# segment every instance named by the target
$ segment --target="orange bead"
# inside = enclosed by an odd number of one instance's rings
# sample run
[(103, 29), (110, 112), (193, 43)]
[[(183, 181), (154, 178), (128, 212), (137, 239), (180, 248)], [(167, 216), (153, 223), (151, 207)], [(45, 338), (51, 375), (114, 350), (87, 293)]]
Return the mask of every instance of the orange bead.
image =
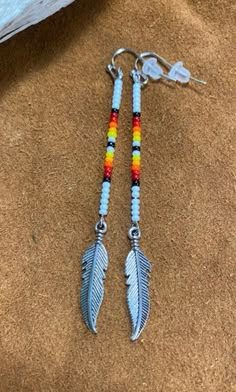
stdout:
[(141, 134), (141, 128), (138, 126), (134, 126), (133, 128), (133, 132), (140, 132)]
[(112, 128), (117, 128), (117, 122), (112, 121), (112, 122), (109, 123), (109, 127)]
[(107, 162), (104, 163), (104, 168), (113, 168), (113, 163)]
[(113, 160), (108, 158), (106, 158), (105, 161), (104, 166), (108, 166), (113, 167)]
[(140, 171), (140, 166), (136, 165), (132, 165), (132, 171)]

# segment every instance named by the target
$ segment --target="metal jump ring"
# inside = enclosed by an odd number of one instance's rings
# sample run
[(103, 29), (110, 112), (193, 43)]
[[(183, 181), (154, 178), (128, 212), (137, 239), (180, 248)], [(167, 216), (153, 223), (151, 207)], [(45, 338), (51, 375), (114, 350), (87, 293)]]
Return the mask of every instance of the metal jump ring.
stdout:
[(130, 229), (128, 233), (128, 237), (132, 240), (139, 240), (141, 237), (141, 233), (138, 223), (137, 223), (133, 225)]
[(102, 218), (96, 223), (95, 228), (95, 232), (98, 233), (105, 234), (107, 231), (107, 224), (104, 219), (104, 217), (100, 217)]

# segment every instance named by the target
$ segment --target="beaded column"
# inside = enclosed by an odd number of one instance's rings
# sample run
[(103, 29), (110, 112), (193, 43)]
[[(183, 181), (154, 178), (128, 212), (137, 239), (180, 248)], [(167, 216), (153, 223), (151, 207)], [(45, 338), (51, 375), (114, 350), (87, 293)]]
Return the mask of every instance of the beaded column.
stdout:
[(132, 148), (132, 180), (131, 197), (132, 195), (131, 204), (131, 219), (133, 223), (138, 223), (140, 219), (140, 171), (141, 157), (140, 153), (141, 141), (141, 82), (134, 82), (133, 87), (133, 125), (132, 129), (133, 133)]
[(118, 69), (117, 76), (114, 81), (114, 89), (112, 103), (112, 107), (107, 135), (107, 146), (104, 165), (104, 173), (101, 192), (101, 196), (99, 212), (100, 218), (95, 227), (96, 237), (95, 243), (86, 250), (82, 258), (82, 283), (80, 301), (83, 318), (85, 323), (90, 331), (96, 333), (96, 324), (99, 311), (104, 295), (104, 283), (105, 275), (108, 265), (108, 255), (105, 247), (103, 243), (103, 237), (107, 230), (107, 225), (105, 221), (105, 217), (108, 212), (108, 207), (114, 156), (117, 133), (118, 116), (120, 107), (123, 81), (122, 82), (123, 73)]
[(129, 231), (129, 237), (131, 241), (131, 250), (129, 253), (125, 263), (125, 272), (127, 288), (127, 301), (132, 327), (131, 341), (134, 341), (139, 337), (144, 328), (148, 318), (150, 309), (149, 288), (149, 274), (151, 270), (151, 264), (139, 247), (139, 241), (141, 237), (141, 232), (139, 227), (140, 215), (140, 164), (141, 158), (140, 154), (141, 140), (141, 98), (142, 76), (139, 71), (134, 70), (130, 73), (133, 79), (133, 122), (132, 131), (133, 135), (132, 146), (132, 176), (131, 199), (131, 219), (132, 225)]
[(107, 134), (107, 146), (104, 164), (104, 174), (101, 193), (100, 207), (99, 212), (100, 216), (103, 217), (107, 215), (108, 211), (109, 196), (110, 192), (112, 172), (113, 168), (113, 164), (117, 134), (118, 119), (121, 100), (122, 88), (123, 83), (122, 79), (118, 78), (114, 81), (114, 90), (112, 102), (112, 108), (110, 118), (109, 126)]

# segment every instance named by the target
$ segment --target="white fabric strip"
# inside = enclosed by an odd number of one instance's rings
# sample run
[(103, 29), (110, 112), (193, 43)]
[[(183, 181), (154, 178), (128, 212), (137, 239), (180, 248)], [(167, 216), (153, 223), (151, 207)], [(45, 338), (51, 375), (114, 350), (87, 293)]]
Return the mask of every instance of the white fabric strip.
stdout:
[(32, 25), (37, 23), (58, 11), (63, 7), (67, 6), (75, 0), (0, 0), (0, 43), (8, 39), (17, 33)]

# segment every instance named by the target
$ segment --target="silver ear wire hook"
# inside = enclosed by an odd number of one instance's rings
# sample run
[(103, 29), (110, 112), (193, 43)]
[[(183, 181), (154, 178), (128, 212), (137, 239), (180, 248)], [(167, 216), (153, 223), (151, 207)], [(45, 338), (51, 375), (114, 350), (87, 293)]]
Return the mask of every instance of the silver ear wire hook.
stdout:
[[(187, 71), (189, 74), (189, 79), (199, 84), (201, 84), (205, 85), (206, 83), (205, 81), (195, 78), (190, 75), (189, 71), (184, 68), (183, 69), (183, 64), (180, 62), (177, 63), (173, 65), (161, 56), (154, 52), (144, 52), (140, 54), (138, 58), (136, 58), (135, 64), (135, 68), (138, 69), (138, 64), (140, 61), (143, 65), (146, 57), (150, 57), (155, 58), (166, 68), (170, 71), (174, 68), (174, 66), (178, 65), (178, 67), (182, 68), (182, 71), (185, 72)], [(173, 81), (177, 81), (176, 80), (168, 75), (164, 74), (163, 74), (160, 76)]]
[[(111, 63), (107, 65), (106, 69), (109, 74), (110, 72), (110, 74), (114, 81), (115, 80), (118, 78), (122, 79), (123, 75), (121, 68), (116, 66), (116, 58), (120, 55), (124, 53), (127, 53), (133, 55), (136, 59), (140, 57), (140, 54), (134, 50), (129, 48), (120, 48), (113, 52), (112, 57)], [(147, 77), (144, 77), (145, 81)]]
[(111, 63), (115, 68), (115, 61), (118, 56), (124, 53), (128, 53), (133, 55), (135, 58), (139, 58), (140, 56), (140, 54), (134, 50), (129, 48), (120, 48), (118, 49), (114, 52), (113, 53)]

